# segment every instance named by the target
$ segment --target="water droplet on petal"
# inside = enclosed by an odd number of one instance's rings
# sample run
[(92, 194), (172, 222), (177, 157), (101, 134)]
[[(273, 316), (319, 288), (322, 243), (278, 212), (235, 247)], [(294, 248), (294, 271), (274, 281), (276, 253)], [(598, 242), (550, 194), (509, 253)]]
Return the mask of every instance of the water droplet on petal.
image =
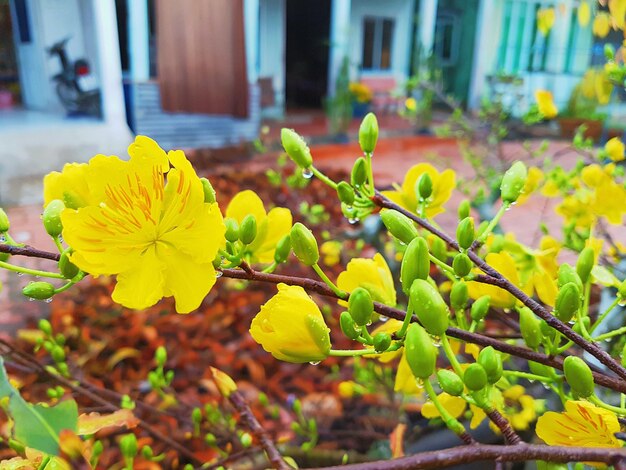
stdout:
[(215, 276), (216, 274), (216, 278), (220, 278), (223, 274), (223, 272), (218, 270), (217, 269)]
[(307, 168), (302, 170), (302, 176), (307, 179), (310, 179), (313, 175), (313, 171), (309, 168)]
[(319, 365), (321, 361), (312, 361), (308, 363), (311, 365)]

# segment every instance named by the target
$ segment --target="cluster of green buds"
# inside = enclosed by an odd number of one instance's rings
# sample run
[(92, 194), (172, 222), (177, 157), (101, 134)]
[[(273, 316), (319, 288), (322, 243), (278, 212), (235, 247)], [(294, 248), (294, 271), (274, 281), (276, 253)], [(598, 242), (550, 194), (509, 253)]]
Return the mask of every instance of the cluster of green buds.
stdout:
[(167, 350), (162, 346), (160, 346), (156, 349), (154, 359), (156, 364), (156, 368), (148, 372), (148, 381), (151, 387), (162, 399), (166, 399), (168, 396), (165, 391), (166, 388), (170, 386), (174, 378), (174, 370), (165, 371), (164, 368), (167, 361)]
[(292, 407), (296, 420), (291, 423), (291, 429), (300, 437), (305, 441), (301, 445), (301, 449), (306, 452), (314, 448), (317, 444), (319, 438), (317, 422), (314, 417), (306, 417), (303, 412), (302, 407), (302, 403), (298, 398), (293, 401)]
[(225, 229), (226, 249), (218, 254), (214, 263), (219, 267), (223, 256), (229, 263), (225, 267), (230, 267), (239, 266), (246, 257), (248, 253), (248, 246), (253, 243), (257, 236), (257, 221), (254, 215), (248, 214), (239, 222), (233, 218), (228, 217), (224, 219)]
[(134, 433), (129, 433), (120, 437), (119, 442), (119, 447), (124, 463), (124, 470), (132, 470), (134, 467), (134, 461), (138, 454), (138, 444), (137, 439)]
[[(69, 368), (67, 362), (65, 349), (66, 339), (62, 333), (54, 334), (51, 323), (45, 319), (41, 319), (38, 324), (38, 328), (43, 335), (36, 340), (35, 352), (42, 348), (49, 353), (55, 364), (52, 371), (60, 374), (65, 377), (69, 377)], [(56, 388), (54, 392), (48, 391), (48, 395), (52, 398), (60, 398), (64, 393), (63, 389)]]

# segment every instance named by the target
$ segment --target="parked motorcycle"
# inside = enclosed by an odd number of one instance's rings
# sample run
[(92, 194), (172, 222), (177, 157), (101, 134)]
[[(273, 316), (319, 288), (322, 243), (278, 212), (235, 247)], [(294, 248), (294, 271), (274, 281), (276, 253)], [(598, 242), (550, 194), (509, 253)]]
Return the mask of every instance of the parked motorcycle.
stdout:
[(59, 99), (67, 111), (71, 115), (84, 115), (101, 117), (101, 94), (99, 89), (85, 90), (80, 86), (80, 78), (90, 74), (90, 69), (89, 62), (85, 59), (79, 59), (73, 62), (69, 60), (66, 49), (66, 45), (70, 38), (69, 36), (51, 46), (47, 51), (50, 57), (57, 56), (60, 62), (61, 68), (61, 72), (52, 77), (52, 81), (56, 82), (55, 89)]

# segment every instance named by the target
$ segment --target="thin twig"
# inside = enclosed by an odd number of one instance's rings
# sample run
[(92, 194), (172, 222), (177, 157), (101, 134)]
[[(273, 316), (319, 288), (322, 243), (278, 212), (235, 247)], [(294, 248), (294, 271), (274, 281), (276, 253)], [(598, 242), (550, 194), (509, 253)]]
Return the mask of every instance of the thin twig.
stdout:
[(523, 442), (521, 438), (514, 430), (511, 426), (509, 422), (500, 412), (495, 409), (492, 409), (486, 412), (489, 419), (499, 428), (508, 444), (516, 445)]

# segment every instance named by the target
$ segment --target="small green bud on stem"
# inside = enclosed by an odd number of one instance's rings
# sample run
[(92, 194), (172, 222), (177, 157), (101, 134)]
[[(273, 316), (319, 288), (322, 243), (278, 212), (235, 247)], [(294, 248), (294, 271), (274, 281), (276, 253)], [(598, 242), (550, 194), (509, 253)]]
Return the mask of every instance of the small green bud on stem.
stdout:
[(360, 332), (356, 328), (356, 326), (352, 317), (348, 311), (343, 311), (340, 316), (340, 327), (342, 331), (346, 337), (352, 340), (356, 340), (360, 336)]
[(283, 147), (294, 163), (303, 169), (307, 169), (311, 166), (313, 161), (309, 148), (303, 138), (292, 129), (283, 128), (281, 131), (281, 140)]
[(370, 154), (374, 152), (377, 143), (379, 132), (379, 128), (376, 116), (370, 112), (362, 120), (359, 130), (359, 143), (362, 150), (365, 154)]
[(465, 370), (463, 380), (468, 389), (474, 391), (478, 391), (483, 389), (487, 385), (488, 381), (487, 374), (483, 366), (477, 363), (473, 363), (468, 366)]
[(42, 218), (44, 227), (47, 233), (52, 237), (56, 237), (62, 234), (63, 227), (61, 219), (61, 214), (65, 208), (65, 204), (60, 199), (54, 199), (46, 207), (43, 212)]
[(346, 205), (351, 206), (354, 202), (355, 198), (355, 194), (354, 190), (351, 185), (344, 181), (340, 181), (337, 186), (337, 192), (339, 200)]
[(407, 361), (412, 372), (417, 378), (425, 380), (429, 378), (435, 371), (438, 349), (434, 346), (432, 341), (426, 330), (416, 323), (412, 323), (408, 328), (405, 341), (405, 352)]
[(571, 282), (561, 287), (558, 292), (555, 304), (554, 315), (562, 321), (567, 322), (571, 320), (575, 313), (579, 310), (581, 302), (579, 290), (575, 283)]
[(430, 262), (428, 245), (425, 239), (421, 237), (416, 237), (408, 244), (403, 257), (401, 265), (401, 280), (403, 291), (408, 294), (413, 283), (417, 279), (427, 280), (430, 272)]
[(351, 174), (351, 182), (353, 187), (358, 188), (362, 186), (366, 181), (368, 176), (367, 163), (363, 157), (359, 157), (355, 162), (352, 169)]
[(455, 273), (458, 277), (462, 278), (468, 275), (471, 271), (473, 264), (470, 258), (464, 253), (458, 253), (453, 259), (452, 267)]
[(61, 255), (58, 264), (59, 272), (67, 279), (73, 279), (80, 271), (78, 267), (72, 263), (69, 259), (69, 254), (71, 253), (71, 249), (67, 248)]
[(380, 215), (384, 225), (392, 235), (405, 244), (409, 244), (412, 240), (418, 236), (418, 232), (413, 222), (406, 216), (394, 210), (382, 210)]
[(513, 164), (506, 172), (502, 180), (500, 190), (503, 203), (515, 203), (521, 194), (526, 182), (527, 176), (527, 170), (525, 164), (519, 161)]
[(595, 251), (590, 247), (586, 247), (588, 248), (583, 249), (578, 258), (576, 266), (576, 271), (584, 285), (588, 280), (595, 263)]
[(519, 310), (519, 320), (520, 330), (523, 338), (528, 347), (534, 350), (536, 350), (542, 342), (543, 338), (543, 335), (541, 331), (541, 322), (529, 308), (524, 307)]
[(458, 243), (461, 248), (465, 250), (469, 249), (474, 241), (475, 237), (474, 219), (471, 217), (465, 217), (458, 225), (456, 234)]
[(373, 340), (373, 344), (376, 351), (380, 353), (387, 351), (391, 344), (391, 337), (389, 333), (383, 332), (379, 332), (374, 336)]
[(301, 223), (297, 222), (292, 228), (290, 234), (291, 247), (296, 257), (304, 264), (308, 266), (312, 266), (318, 262), (319, 258), (319, 252), (317, 242), (312, 232)]
[(464, 311), (467, 305), (469, 298), (469, 293), (468, 288), (466, 283), (462, 281), (456, 281), (452, 287), (450, 294), (450, 303), (453, 309), (458, 312), (460, 311)]
[(200, 180), (202, 184), (204, 195), (204, 203), (216, 203), (216, 193), (213, 187), (210, 182), (207, 178), (202, 177)]
[(490, 296), (486, 295), (475, 300), (471, 308), (470, 313), (472, 320), (478, 322), (482, 320), (487, 314), (489, 310), (490, 306)]
[(594, 385), (593, 376), (590, 368), (581, 358), (574, 356), (567, 356), (563, 363), (563, 369), (566, 379), (572, 390), (575, 396), (582, 398), (587, 398), (594, 393)]
[(277, 264), (284, 263), (287, 259), (291, 250), (290, 234), (286, 234), (277, 244), (274, 254), (274, 260)]
[(464, 389), (464, 384), (461, 378), (454, 372), (450, 370), (446, 369), (440, 369), (437, 373), (437, 378), (440, 386), (442, 390), (450, 395), (455, 396), (459, 396), (463, 393)]
[(449, 311), (446, 304), (436, 288), (426, 281), (421, 279), (417, 279), (413, 283), (410, 290), (409, 300), (417, 317), (428, 333), (435, 336), (440, 336), (444, 334), (449, 325)]
[(365, 289), (361, 287), (357, 287), (349, 296), (348, 305), (348, 310), (355, 324), (359, 326), (364, 326), (370, 323), (374, 308), (373, 301), (369, 292)]
[(7, 232), (10, 228), (10, 224), (9, 219), (5, 211), (1, 208), (0, 209), (0, 233)]
[(50, 298), (54, 295), (55, 291), (55, 287), (51, 284), (47, 282), (41, 281), (36, 282), (32, 282), (25, 286), (22, 291), (23, 295), (32, 299), (41, 300), (45, 300)]
[(459, 205), (458, 210), (458, 214), (459, 220), (462, 220), (470, 216), (471, 212), (471, 205), (469, 200), (465, 199)]
[(249, 214), (244, 217), (241, 223), (239, 229), (239, 238), (243, 244), (247, 245), (253, 242), (256, 237), (257, 233), (257, 223), (256, 219), (253, 214)]
[(432, 195), (433, 187), (433, 183), (431, 177), (427, 173), (423, 173), (418, 179), (416, 183), (415, 188), (416, 195), (418, 200), (426, 200)]
[(489, 346), (480, 351), (477, 361), (484, 369), (487, 375), (488, 383), (495, 384), (503, 376), (503, 367), (501, 355), (493, 347)]

